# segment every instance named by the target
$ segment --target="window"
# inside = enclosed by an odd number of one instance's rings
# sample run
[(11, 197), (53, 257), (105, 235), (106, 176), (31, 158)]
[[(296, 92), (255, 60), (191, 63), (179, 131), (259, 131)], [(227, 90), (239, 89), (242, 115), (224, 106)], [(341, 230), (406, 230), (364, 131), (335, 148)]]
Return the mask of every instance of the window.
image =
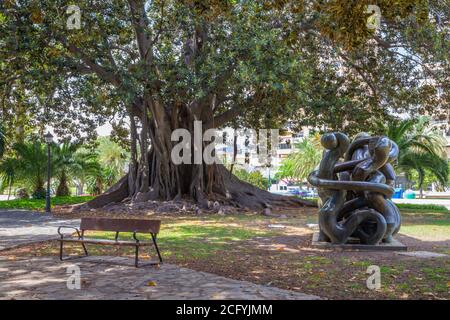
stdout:
[(287, 143), (281, 143), (283, 144), (279, 144), (279, 149), (291, 149), (292, 147), (290, 143), (289, 144)]

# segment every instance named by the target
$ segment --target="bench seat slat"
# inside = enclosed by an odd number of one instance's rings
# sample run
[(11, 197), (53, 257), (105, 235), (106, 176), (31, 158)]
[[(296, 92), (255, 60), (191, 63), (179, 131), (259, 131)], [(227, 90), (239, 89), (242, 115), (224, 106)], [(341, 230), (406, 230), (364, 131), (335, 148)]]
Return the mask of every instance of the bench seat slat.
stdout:
[(116, 245), (129, 246), (151, 246), (153, 242), (145, 242), (141, 241), (137, 243), (133, 240), (130, 241), (126, 240), (120, 240), (98, 239), (94, 239), (86, 238), (82, 239), (74, 238), (65, 238), (63, 239), (58, 239), (58, 241), (77, 243), (94, 244)]
[(115, 219), (100, 218), (90, 217), (88, 218), (82, 218), (81, 220), (80, 229), (83, 230), (112, 231), (119, 232), (131, 232), (148, 233), (152, 233), (156, 234), (159, 233), (161, 221), (160, 220), (138, 219)]

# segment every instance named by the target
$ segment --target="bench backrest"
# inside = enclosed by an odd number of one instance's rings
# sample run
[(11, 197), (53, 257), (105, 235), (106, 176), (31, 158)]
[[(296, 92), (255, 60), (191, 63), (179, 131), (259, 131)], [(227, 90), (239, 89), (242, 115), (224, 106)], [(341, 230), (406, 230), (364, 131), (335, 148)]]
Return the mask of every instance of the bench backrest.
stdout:
[(156, 234), (159, 233), (161, 221), (160, 220), (138, 219), (122, 219), (100, 218), (91, 217), (89, 218), (81, 218), (80, 230), (85, 230), (107, 231), (124, 232), (129, 232), (150, 233)]

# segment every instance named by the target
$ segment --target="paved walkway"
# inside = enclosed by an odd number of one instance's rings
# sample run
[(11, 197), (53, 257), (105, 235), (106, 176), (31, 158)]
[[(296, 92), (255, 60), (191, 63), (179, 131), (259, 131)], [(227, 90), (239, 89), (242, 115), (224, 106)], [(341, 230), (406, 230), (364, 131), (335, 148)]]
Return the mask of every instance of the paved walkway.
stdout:
[[(0, 193), (0, 201), (3, 201), (8, 200), (8, 197), (7, 195), (1, 195)], [(16, 198), (14, 196), (10, 196), (10, 199), (9, 200), (12, 200)]]
[[(0, 250), (18, 245), (57, 238), (57, 227), (61, 225), (79, 226), (80, 220), (66, 219), (68, 220), (56, 219), (50, 215), (22, 210), (0, 210)], [(72, 233), (69, 229), (68, 234)]]
[[(282, 300), (291, 299), (318, 299), (318, 297), (272, 287), (259, 285), (244, 281), (233, 280), (212, 274), (178, 267), (170, 264), (164, 264), (159, 268), (150, 266), (134, 269), (132, 259), (116, 257), (89, 257), (61, 262), (55, 257), (19, 259), (13, 259), (0, 256), (0, 299), (57, 299), (61, 300), (80, 299), (166, 299), (177, 300), (242, 299), (246, 300), (265, 299)], [(69, 289), (67, 283), (74, 284), (73, 278), (66, 268), (76, 265), (80, 268), (80, 289)]]

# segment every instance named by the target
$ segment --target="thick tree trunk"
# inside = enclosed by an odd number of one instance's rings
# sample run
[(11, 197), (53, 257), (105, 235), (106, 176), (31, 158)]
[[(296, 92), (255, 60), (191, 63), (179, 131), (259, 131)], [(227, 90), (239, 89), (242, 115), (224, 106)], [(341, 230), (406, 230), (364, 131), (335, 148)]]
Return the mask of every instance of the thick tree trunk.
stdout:
[(60, 179), (56, 192), (56, 196), (68, 196), (70, 195), (70, 191), (68, 185), (67, 176), (64, 170), (61, 175)]
[(44, 187), (44, 182), (41, 177), (37, 177), (33, 191), (32, 197), (36, 199), (44, 199), (46, 194), (46, 190)]
[(418, 172), (418, 177), (419, 197), (421, 199), (423, 199), (423, 189), (424, 175), (422, 171), (420, 169)]
[(84, 186), (85, 182), (82, 180), (81, 179), (77, 185), (77, 195), (81, 196), (82, 195), (84, 194)]
[[(169, 111), (159, 106), (157, 101), (151, 101), (144, 104), (139, 117), (142, 128), (138, 136), (134, 116), (130, 116), (131, 160), (128, 174), (124, 177), (114, 186), (101, 195), (87, 203), (88, 208), (99, 208), (111, 203), (125, 201), (142, 202), (150, 200), (176, 200), (182, 197), (192, 199), (201, 207), (208, 207), (208, 201), (217, 201), (222, 204), (235, 206), (240, 208), (259, 209), (271, 207), (314, 206), (311, 202), (292, 197), (285, 197), (267, 192), (240, 180), (233, 175), (221, 164), (208, 165), (203, 160), (201, 164), (194, 164), (194, 145), (195, 135), (203, 135), (203, 132), (194, 132), (194, 120), (201, 120), (204, 124), (211, 123), (212, 113), (203, 111), (199, 114), (192, 113), (190, 107), (175, 105)], [(171, 158), (172, 147), (179, 142), (171, 142), (171, 134), (174, 129), (187, 129), (191, 134), (191, 164), (185, 164), (175, 165)], [(137, 159), (137, 145), (135, 141), (139, 141), (140, 149), (139, 161)], [(204, 125), (203, 131), (208, 129), (208, 125)]]
[(138, 136), (136, 126), (135, 118), (132, 112), (129, 110), (130, 128), (130, 161), (129, 166), (128, 177), (129, 193), (134, 194), (136, 189), (137, 173), (137, 156), (138, 158), (137, 149), (137, 142)]
[(10, 200), (10, 198), (12, 190), (12, 180), (9, 184), (8, 196), (7, 200)]
[[(205, 165), (181, 165), (184, 167), (178, 173), (180, 186), (183, 187), (182, 195), (195, 201), (202, 207), (207, 207), (207, 201), (217, 201), (222, 204), (231, 205), (236, 207), (257, 210), (265, 208), (278, 207), (309, 206), (316, 206), (311, 202), (292, 197), (277, 195), (261, 189), (240, 180), (232, 174), (222, 165), (211, 165), (213, 173), (208, 176), (213, 176), (212, 187), (212, 191), (205, 188), (208, 183)], [(128, 174), (109, 190), (87, 203), (89, 208), (100, 208), (109, 204), (120, 202), (128, 198), (134, 199), (134, 201), (158, 200), (171, 200), (179, 198), (176, 190), (170, 190), (164, 189), (160, 186), (156, 186), (152, 187), (150, 193), (146, 196), (134, 197), (129, 193)], [(162, 174), (155, 171), (151, 176), (158, 176)], [(159, 194), (154, 191), (158, 188)], [(192, 180), (192, 183), (186, 183)]]

